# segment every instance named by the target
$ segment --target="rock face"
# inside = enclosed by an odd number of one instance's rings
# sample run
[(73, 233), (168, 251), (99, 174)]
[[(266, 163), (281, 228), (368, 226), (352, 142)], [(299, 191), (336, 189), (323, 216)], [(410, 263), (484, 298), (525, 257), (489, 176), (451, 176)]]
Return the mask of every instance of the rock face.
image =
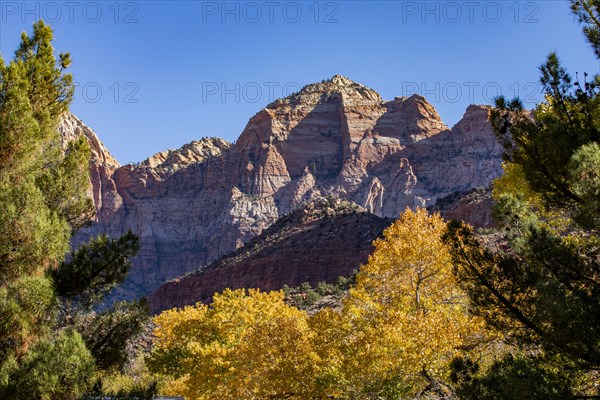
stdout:
[(428, 207), (428, 211), (439, 212), (447, 219), (454, 219), (464, 221), (476, 228), (491, 228), (495, 226), (493, 218), (493, 208), (494, 204), (491, 187), (485, 188), (478, 188), (464, 192), (455, 192), (437, 200), (435, 205)]
[(490, 228), (495, 226), (495, 223), (493, 219), (493, 207), (494, 203), (492, 197), (488, 194), (484, 195), (470, 195), (460, 200), (456, 207), (455, 207), (444, 214), (447, 219), (463, 220), (476, 228)]
[(286, 284), (293, 287), (307, 281), (314, 286), (321, 281), (332, 282), (342, 275), (347, 276), (365, 262), (373, 249), (372, 243), (393, 220), (379, 217), (352, 203), (330, 197), (319, 199), (286, 215), (236, 251), (221, 258), (209, 266), (164, 284), (151, 295), (148, 300), (152, 312), (156, 313), (165, 309), (193, 304), (199, 301), (209, 301), (214, 293), (229, 288), (259, 288), (265, 290), (279, 290)]
[(73, 114), (70, 113), (64, 116), (59, 127), (63, 142), (63, 147), (70, 141), (75, 139), (81, 136), (85, 136), (90, 146), (91, 154), (89, 165), (90, 169), (90, 183), (88, 189), (88, 196), (93, 199), (96, 209), (96, 221), (107, 221), (112, 219), (116, 211), (122, 209), (123, 204), (113, 179), (113, 175), (121, 166), (117, 160), (113, 158), (110, 153), (92, 130)]
[[(450, 130), (441, 120), (434, 108), (422, 97), (416, 95), (385, 101), (374, 91), (341, 76), (335, 76), (329, 80), (306, 86), (298, 93), (270, 104), (252, 117), (236, 143), (232, 145), (220, 139), (202, 139), (176, 150), (160, 153), (137, 165), (120, 166), (99, 147), (98, 160), (105, 156), (106, 162), (92, 163), (92, 186), (98, 212), (97, 222), (77, 234), (75, 242), (103, 232), (116, 236), (130, 228), (141, 237), (141, 249), (129, 278), (114, 294), (113, 299), (130, 298), (147, 294), (164, 282), (205, 265), (240, 247), (286, 214), (312, 199), (329, 195), (356, 203), (377, 216), (394, 218), (407, 207), (428, 206), (447, 194), (487, 185), (501, 173), (501, 149), (491, 130), (488, 106), (470, 106), (461, 121)], [(87, 128), (74, 118), (71, 128), (85, 133)]]

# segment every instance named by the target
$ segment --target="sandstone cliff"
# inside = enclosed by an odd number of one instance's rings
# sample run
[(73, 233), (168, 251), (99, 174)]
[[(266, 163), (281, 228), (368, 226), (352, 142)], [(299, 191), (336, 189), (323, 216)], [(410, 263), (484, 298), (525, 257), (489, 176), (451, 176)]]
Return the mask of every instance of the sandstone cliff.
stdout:
[(82, 121), (72, 114), (68, 113), (62, 120), (59, 128), (63, 141), (63, 146), (69, 141), (81, 136), (85, 136), (90, 146), (91, 154), (89, 165), (90, 167), (90, 184), (88, 188), (88, 196), (93, 199), (97, 211), (96, 221), (102, 220), (103, 221), (109, 220), (113, 217), (114, 211), (122, 208), (123, 204), (119, 195), (112, 176), (121, 165), (117, 162), (99, 139), (92, 129), (85, 125)]
[[(251, 118), (238, 140), (232, 145), (220, 139), (202, 139), (176, 150), (160, 153), (137, 165), (119, 166), (100, 145), (92, 163), (92, 189), (98, 210), (97, 221), (77, 235), (76, 242), (98, 233), (105, 232), (114, 236), (131, 229), (141, 237), (141, 249), (129, 278), (115, 293), (113, 298), (130, 298), (147, 294), (164, 282), (205, 265), (242, 246), (284, 215), (312, 199), (330, 195), (356, 203), (377, 216), (394, 218), (407, 207), (428, 206), (447, 194), (487, 185), (501, 173), (501, 147), (496, 141), (489, 123), (489, 107), (470, 105), (461, 121), (451, 129), (444, 124), (435, 110), (424, 98), (416, 95), (385, 101), (374, 91), (339, 75), (329, 80), (306, 86), (298, 93), (270, 104)], [(68, 130), (86, 133), (90, 129), (72, 116)], [(87, 137), (92, 142), (97, 141), (96, 135)]]

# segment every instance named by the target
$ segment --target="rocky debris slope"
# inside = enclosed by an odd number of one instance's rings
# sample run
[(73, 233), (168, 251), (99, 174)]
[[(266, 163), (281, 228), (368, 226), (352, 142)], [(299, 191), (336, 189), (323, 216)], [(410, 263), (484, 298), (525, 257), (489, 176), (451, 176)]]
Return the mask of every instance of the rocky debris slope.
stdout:
[(319, 199), (283, 217), (260, 234), (232, 253), (195, 272), (165, 283), (148, 298), (152, 312), (193, 304), (199, 301), (209, 301), (214, 293), (229, 288), (259, 288), (265, 290), (278, 290), (285, 286), (297, 286), (306, 281), (315, 286), (320, 282), (334, 283), (340, 276), (348, 276), (367, 260), (373, 249), (372, 243), (393, 220), (379, 217), (352, 203), (331, 197)]
[(307, 86), (295, 94), (271, 103), (251, 118), (236, 143), (231, 145), (219, 139), (203, 139), (176, 150), (157, 154), (139, 165), (113, 166), (109, 161), (92, 184), (98, 213), (97, 222), (78, 234), (74, 241), (86, 240), (89, 236), (104, 232), (115, 237), (130, 228), (141, 237), (141, 248), (129, 278), (113, 295), (113, 299), (130, 298), (147, 294), (164, 282), (205, 265), (240, 247), (286, 214), (312, 199), (330, 195), (353, 202), (380, 217), (394, 218), (407, 207), (428, 206), (447, 194), (487, 185), (501, 173), (501, 147), (495, 139), (489, 121), (489, 107), (470, 105), (461, 121), (451, 129), (444, 124), (434, 108), (421, 96), (399, 97), (387, 102), (372, 90), (339, 75), (328, 80)]

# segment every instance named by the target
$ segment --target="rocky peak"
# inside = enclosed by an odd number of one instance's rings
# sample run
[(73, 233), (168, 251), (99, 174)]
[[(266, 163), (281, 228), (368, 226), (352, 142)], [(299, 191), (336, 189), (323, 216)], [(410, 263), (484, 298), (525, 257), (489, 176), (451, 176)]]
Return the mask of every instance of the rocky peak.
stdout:
[[(443, 123), (442, 120), (437, 111), (426, 99), (426, 98), (417, 94), (415, 94), (407, 98), (401, 98), (401, 103), (405, 104), (407, 108), (412, 108), (413, 112), (425, 118), (441, 122)], [(447, 130), (447, 127), (444, 123), (444, 125)]]
[(90, 147), (91, 153), (91, 158), (90, 162), (94, 163), (101, 164), (105, 167), (114, 168), (120, 167), (120, 163), (115, 159), (100, 140), (93, 130), (86, 125), (78, 118), (70, 112), (67, 112), (61, 119), (59, 126), (63, 147), (64, 149), (69, 141), (75, 140), (81, 136), (85, 136)]
[(220, 156), (223, 152), (231, 147), (231, 143), (219, 138), (202, 138), (202, 139), (191, 142), (175, 150), (170, 149), (162, 152), (157, 153), (143, 161), (138, 165), (142, 168), (152, 168), (165, 174), (171, 174), (182, 168), (184, 168), (192, 164), (204, 162), (209, 159), (215, 157)]
[(282, 105), (298, 105), (296, 104), (314, 105), (326, 102), (344, 96), (348, 98), (378, 102), (382, 101), (381, 96), (374, 90), (353, 81), (346, 77), (339, 75), (334, 75), (332, 78), (316, 83), (305, 85), (300, 91), (282, 99), (278, 99), (266, 108), (273, 108)]
[(484, 126), (490, 124), (490, 116), (492, 108), (491, 106), (483, 105), (475, 105), (473, 104), (468, 106), (462, 118), (452, 129), (457, 132), (464, 133), (475, 131), (481, 131)]
[(81, 120), (71, 113), (67, 111), (62, 117), (59, 126), (63, 148), (66, 148), (68, 142), (76, 140), (80, 137), (85, 137), (90, 147), (89, 176), (90, 180), (87, 190), (88, 197), (93, 199), (96, 209), (95, 221), (109, 221), (113, 219), (116, 210), (120, 210), (123, 204), (119, 195), (112, 175), (121, 167), (120, 163), (113, 157), (92, 129), (85, 125)]

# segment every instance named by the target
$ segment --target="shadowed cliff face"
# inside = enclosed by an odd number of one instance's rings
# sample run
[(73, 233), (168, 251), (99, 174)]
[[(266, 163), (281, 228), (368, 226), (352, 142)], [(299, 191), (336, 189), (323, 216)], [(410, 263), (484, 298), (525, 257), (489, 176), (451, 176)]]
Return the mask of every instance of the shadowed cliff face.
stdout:
[[(114, 237), (130, 228), (141, 237), (141, 249), (129, 278), (113, 295), (113, 299), (131, 298), (147, 294), (165, 281), (197, 269), (240, 247), (284, 215), (310, 200), (327, 195), (351, 201), (380, 217), (397, 217), (406, 207), (425, 206), (450, 193), (487, 185), (501, 173), (501, 147), (496, 141), (489, 123), (489, 107), (470, 106), (461, 121), (451, 130), (442, 122), (434, 108), (421, 96), (385, 101), (374, 91), (343, 77), (335, 76), (330, 80), (306, 86), (299, 93), (272, 103), (252, 117), (236, 143), (232, 145), (220, 139), (201, 139), (176, 150), (160, 153), (136, 166), (120, 166), (107, 157), (103, 165), (101, 154), (106, 151), (100, 145), (97, 159), (91, 162), (92, 174), (91, 188), (98, 211), (97, 220), (74, 238), (77, 243), (103, 231)], [(92, 131), (71, 115), (62, 128), (66, 138), (83, 131), (91, 142), (99, 142)]]

